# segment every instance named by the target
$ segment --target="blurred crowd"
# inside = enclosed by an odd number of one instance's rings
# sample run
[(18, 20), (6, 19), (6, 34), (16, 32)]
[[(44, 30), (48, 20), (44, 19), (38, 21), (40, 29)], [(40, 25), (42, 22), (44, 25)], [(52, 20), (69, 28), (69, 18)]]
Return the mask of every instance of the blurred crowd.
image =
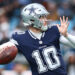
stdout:
[[(26, 30), (22, 23), (21, 15), (20, 14), (23, 7), (28, 4), (33, 3), (40, 3), (44, 5), (50, 14), (47, 18), (52, 20), (52, 24), (60, 24), (59, 18), (60, 16), (62, 17), (63, 15), (70, 18), (69, 19), (70, 24), (68, 28), (68, 32), (73, 35), (75, 35), (75, 0), (0, 0), (0, 45), (10, 40), (12, 33), (14, 33), (16, 31), (22, 31)], [(16, 57), (14, 61), (12, 63), (5, 65), (0, 65), (0, 75), (31, 75), (31, 73), (29, 65), (27, 61), (24, 56), (20, 53), (16, 56)], [(68, 75), (75, 75), (75, 49), (61, 45), (61, 49), (63, 56), (63, 57), (65, 61), (66, 62)]]

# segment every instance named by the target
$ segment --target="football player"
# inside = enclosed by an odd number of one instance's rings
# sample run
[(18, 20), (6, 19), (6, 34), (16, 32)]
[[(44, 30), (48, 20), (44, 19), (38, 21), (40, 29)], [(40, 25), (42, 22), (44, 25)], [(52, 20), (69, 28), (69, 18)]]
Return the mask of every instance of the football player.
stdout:
[(29, 29), (24, 32), (17, 33), (16, 31), (16, 33), (12, 35), (12, 37), (9, 42), (6, 43), (0, 46), (0, 51), (1, 53), (3, 48), (6, 49), (7, 47), (9, 47), (7, 48), (11, 50), (12, 46), (14, 46), (15, 50), (17, 47), (17, 50), (21, 52), (27, 59), (30, 65), (32, 73), (32, 75), (67, 75), (65, 64), (62, 57), (60, 49), (60, 43), (61, 43), (68, 46), (75, 48), (75, 36), (71, 35), (67, 32), (68, 24), (69, 26), (68, 19), (68, 18), (65, 19), (64, 15), (62, 19), (60, 16), (60, 20), (61, 24), (59, 27), (58, 23), (56, 26), (54, 25), (49, 26), (47, 23), (49, 20), (45, 17), (49, 14), (48, 12), (45, 8), (45, 7), (40, 4), (36, 3), (31, 3), (33, 4), (30, 4), (24, 7), (21, 14), (23, 19), (23, 24), (27, 27), (29, 27), (27, 28)]

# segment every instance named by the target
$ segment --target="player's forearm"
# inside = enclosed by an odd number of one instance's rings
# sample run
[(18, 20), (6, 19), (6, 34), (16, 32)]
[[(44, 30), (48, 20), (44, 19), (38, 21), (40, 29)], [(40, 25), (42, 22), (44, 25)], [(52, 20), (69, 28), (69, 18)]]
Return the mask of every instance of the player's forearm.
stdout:
[(68, 33), (66, 37), (75, 47), (75, 36)]
[(67, 46), (75, 48), (75, 44), (74, 44), (69, 40), (68, 39), (68, 38), (63, 36), (62, 34), (60, 38), (60, 43)]

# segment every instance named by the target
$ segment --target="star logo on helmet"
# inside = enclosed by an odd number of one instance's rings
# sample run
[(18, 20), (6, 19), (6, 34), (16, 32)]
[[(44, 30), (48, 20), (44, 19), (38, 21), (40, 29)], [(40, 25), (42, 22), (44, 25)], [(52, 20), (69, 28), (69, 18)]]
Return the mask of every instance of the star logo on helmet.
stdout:
[(35, 8), (32, 6), (31, 8), (27, 9), (24, 10), (29, 10), (31, 12), (28, 14), (32, 14), (32, 13), (36, 14), (35, 11), (37, 8)]

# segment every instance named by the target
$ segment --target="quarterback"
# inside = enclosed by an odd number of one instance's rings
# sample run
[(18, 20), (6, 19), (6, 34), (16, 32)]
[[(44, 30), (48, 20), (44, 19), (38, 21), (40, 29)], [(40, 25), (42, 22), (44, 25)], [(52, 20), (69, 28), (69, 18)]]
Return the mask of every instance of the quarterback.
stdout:
[(66, 19), (63, 15), (63, 18), (60, 17), (60, 23), (62, 24), (58, 25), (59, 24), (53, 25), (48, 25), (48, 21), (50, 21), (45, 17), (49, 15), (48, 11), (45, 8), (45, 7), (40, 4), (36, 3), (31, 3), (33, 4), (30, 4), (24, 7), (21, 13), (23, 21), (24, 26), (25, 26), (29, 29), (24, 32), (19, 32), (21, 33), (16, 32), (16, 33), (12, 35), (12, 37), (9, 42), (6, 43), (0, 46), (0, 52), (3, 48), (6, 49), (8, 45), (9, 48), (7, 49), (12, 48), (12, 46), (22, 53), (27, 59), (30, 65), (32, 71), (32, 75), (67, 75), (65, 64), (62, 57), (60, 49), (60, 43), (65, 44), (63, 45), (69, 46), (75, 48), (75, 36), (69, 34), (67, 31), (68, 25), (69, 27), (68, 16)]

